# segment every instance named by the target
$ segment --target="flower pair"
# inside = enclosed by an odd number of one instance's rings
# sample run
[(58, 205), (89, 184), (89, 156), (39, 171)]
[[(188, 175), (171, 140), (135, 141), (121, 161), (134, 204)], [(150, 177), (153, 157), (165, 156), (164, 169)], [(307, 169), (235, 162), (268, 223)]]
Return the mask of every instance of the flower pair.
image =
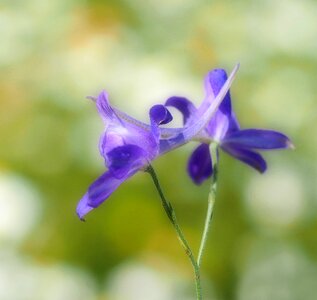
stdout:
[[(198, 109), (188, 99), (180, 97), (170, 97), (164, 105), (156, 105), (151, 108), (149, 113), (150, 123), (146, 124), (131, 117), (110, 105), (107, 93), (103, 90), (97, 98), (92, 98), (96, 103), (98, 111), (105, 123), (105, 130), (100, 139), (99, 149), (108, 170), (97, 179), (90, 187), (77, 206), (77, 213), (81, 220), (88, 212), (97, 207), (110, 196), (119, 185), (140, 170), (145, 170), (150, 163), (158, 157), (193, 140), (201, 142), (200, 146), (194, 151), (189, 160), (188, 169), (189, 174), (195, 183), (200, 184), (212, 174), (212, 166), (208, 143), (217, 142), (222, 149), (238, 159), (262, 172), (266, 169), (265, 161), (256, 150), (263, 150), (287, 148), (292, 147), (289, 139), (284, 135), (278, 132), (269, 130), (251, 129), (241, 130), (232, 109), (229, 89), (238, 69), (237, 65), (228, 79), (225, 70), (217, 69), (209, 72), (205, 79), (206, 97)], [(168, 123), (172, 120), (172, 116), (168, 110), (167, 106), (173, 106), (182, 112), (185, 125), (181, 128), (165, 128), (160, 126)]]

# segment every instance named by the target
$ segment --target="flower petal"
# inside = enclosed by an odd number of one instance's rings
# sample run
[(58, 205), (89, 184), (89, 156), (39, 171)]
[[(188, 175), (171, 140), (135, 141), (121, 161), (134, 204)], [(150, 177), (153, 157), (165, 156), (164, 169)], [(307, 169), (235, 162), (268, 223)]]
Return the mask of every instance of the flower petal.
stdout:
[(180, 111), (183, 115), (183, 122), (185, 125), (196, 112), (197, 110), (193, 103), (186, 98), (182, 97), (173, 96), (173, 97), (168, 98), (165, 104), (166, 106), (170, 106), (174, 107)]
[(110, 151), (107, 155), (107, 160), (109, 164), (109, 169), (112, 172), (113, 176), (119, 179), (129, 174), (131, 170), (139, 169), (146, 165), (149, 159), (147, 152), (143, 149), (136, 145), (130, 144), (128, 145), (120, 146)]
[[(228, 131), (229, 132), (237, 130), (239, 127), (237, 120), (233, 111), (232, 110), (230, 91), (228, 91), (214, 116), (210, 121), (207, 128), (208, 132), (211, 137), (217, 141), (221, 141)], [(211, 102), (214, 101), (214, 97), (216, 97), (220, 91), (227, 79), (227, 75), (225, 69), (216, 69), (209, 72), (205, 79), (205, 85), (207, 97), (202, 105), (202, 109)]]
[(112, 171), (107, 171), (94, 182), (89, 188), (87, 192), (79, 202), (76, 210), (78, 215), (81, 220), (84, 220), (84, 216), (93, 209), (97, 207), (105, 201), (117, 188), (117, 187), (129, 177), (133, 175), (137, 170), (136, 169), (134, 173), (132, 171), (129, 176), (119, 179), (113, 176)]
[(199, 138), (201, 133), (210, 121), (216, 112), (224, 97), (228, 91), (232, 83), (239, 68), (239, 65), (236, 65), (225, 83), (217, 96), (207, 109), (200, 114), (197, 112), (195, 119), (190, 125), (184, 127), (183, 129), (179, 130), (172, 129), (170, 133), (168, 139), (160, 140), (160, 148), (159, 152), (161, 155), (172, 150), (181, 146), (194, 139)]
[[(106, 91), (102, 91), (96, 100), (96, 104), (99, 112), (106, 123), (106, 127), (104, 133), (100, 136), (99, 147), (100, 154), (104, 157), (106, 166), (111, 164), (108, 158), (108, 153), (117, 148), (126, 145), (132, 144), (141, 147), (146, 151), (155, 156), (158, 151), (157, 143), (153, 137), (151, 125), (143, 123), (133, 118), (110, 105)], [(169, 112), (164, 107), (164, 117), (158, 121), (162, 123), (168, 122), (172, 118)]]
[(209, 136), (214, 140), (220, 143), (228, 131), (229, 129), (229, 122), (230, 118), (219, 110), (218, 110), (212, 118), (206, 128), (207, 131)]
[(216, 96), (206, 109), (207, 110), (201, 110), (202, 105), (197, 113), (198, 119), (192, 124), (186, 128), (184, 129), (183, 133), (182, 133), (185, 138), (185, 142), (193, 138), (204, 128), (205, 128), (217, 111), (228, 91), (232, 83), (239, 68), (239, 65), (236, 65), (235, 67), (228, 78), (223, 85), (217, 96)]
[(240, 149), (236, 147), (233, 147), (226, 145), (225, 146), (221, 145), (221, 147), (223, 150), (237, 159), (254, 168), (260, 172), (261, 173), (265, 172), (267, 166), (265, 161), (261, 155), (254, 151), (246, 150), (248, 149)]
[(159, 142), (161, 134), (160, 130), (159, 125), (169, 123), (173, 118), (171, 114), (168, 110), (164, 105), (154, 105), (150, 110), (149, 114), (150, 116), (152, 137), (153, 137), (156, 150), (159, 152)]
[(173, 118), (171, 114), (168, 110), (164, 105), (155, 105), (150, 109), (150, 113), (151, 125), (153, 122), (157, 125), (166, 124), (170, 122)]
[[(215, 69), (211, 71), (210, 71), (205, 78), (205, 80), (206, 100), (212, 101), (219, 93), (221, 89), (225, 83), (227, 79), (227, 74), (225, 70), (223, 69)], [(219, 107), (219, 110), (224, 114), (229, 116), (231, 113), (231, 102), (230, 91), (228, 91)], [(209, 97), (212, 96), (214, 97)]]
[(105, 121), (116, 119), (118, 119), (114, 111), (110, 105), (107, 92), (104, 89), (98, 96), (96, 100), (96, 105), (99, 113), (104, 120)]
[(196, 148), (189, 159), (188, 163), (187, 170), (190, 176), (195, 183), (199, 185), (200, 184), (205, 180), (211, 176), (213, 171), (212, 168), (212, 162), (208, 144), (202, 144)]
[(85, 220), (84, 217), (87, 213), (94, 209), (93, 207), (88, 205), (88, 201), (89, 197), (88, 198), (88, 193), (86, 193), (79, 202), (76, 209), (76, 212), (79, 218), (83, 221)]
[(293, 146), (291, 142), (287, 136), (279, 132), (271, 130), (253, 129), (245, 129), (243, 130), (235, 131), (226, 136), (222, 143), (224, 144), (236, 146), (240, 148), (244, 148), (259, 149), (264, 150), (277, 149), (292, 148)]

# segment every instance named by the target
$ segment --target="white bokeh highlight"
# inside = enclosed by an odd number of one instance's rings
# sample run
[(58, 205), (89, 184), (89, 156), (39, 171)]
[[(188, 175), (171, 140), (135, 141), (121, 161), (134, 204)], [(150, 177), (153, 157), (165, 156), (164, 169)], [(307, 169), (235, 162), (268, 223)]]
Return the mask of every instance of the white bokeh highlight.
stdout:
[(145, 299), (150, 300), (159, 300), (161, 299), (172, 300), (172, 288), (167, 279), (150, 268), (140, 264), (134, 263), (128, 263), (130, 264), (125, 264), (115, 270), (107, 285), (110, 298), (114, 300), (122, 300), (126, 299), (133, 300)]
[(292, 169), (280, 166), (279, 167), (271, 168), (263, 175), (254, 175), (250, 180), (246, 187), (245, 200), (247, 210), (254, 222), (255, 222), (259, 225), (283, 228), (299, 221), (305, 212), (305, 205), (306, 207), (304, 188), (299, 174)]
[(317, 33), (316, 20), (315, 16), (317, 12), (316, 6), (313, 1), (301, 0), (303, 1), (289, 0), (283, 0), (279, 1), (269, 0), (263, 0), (260, 5), (254, 5), (247, 16), (250, 34), (250, 37), (258, 48), (259, 51), (265, 51), (271, 54), (277, 53), (279, 51), (289, 54), (296, 55), (315, 55), (317, 46), (314, 40)]
[(20, 176), (12, 174), (0, 173), (0, 242), (20, 242), (34, 227), (38, 223), (41, 209), (39, 193), (31, 183)]
[(317, 291), (317, 268), (316, 264), (308, 259), (302, 251), (292, 246), (279, 246), (273, 250), (272, 244), (269, 245), (270, 251), (255, 249), (250, 253), (251, 258), (245, 270), (240, 276), (240, 282), (238, 286), (238, 300), (291, 300), (303, 299), (308, 300), (312, 300), (316, 299)]
[[(119, 266), (108, 276), (105, 287), (106, 298), (113, 300), (138, 300), (142, 299), (153, 300), (173, 300), (177, 299), (188, 300), (194, 300), (195, 296), (194, 291), (187, 286), (192, 287), (193, 282), (188, 280), (179, 273), (171, 270), (160, 271), (144, 263), (136, 261), (132, 261), (124, 263)], [(210, 300), (210, 298), (206, 298), (206, 300)]]
[(56, 264), (50, 265), (37, 263), (20, 255), (16, 255), (13, 251), (0, 251), (0, 299), (3, 300), (87, 300), (97, 300), (96, 284), (91, 276), (77, 269), (61, 264)]

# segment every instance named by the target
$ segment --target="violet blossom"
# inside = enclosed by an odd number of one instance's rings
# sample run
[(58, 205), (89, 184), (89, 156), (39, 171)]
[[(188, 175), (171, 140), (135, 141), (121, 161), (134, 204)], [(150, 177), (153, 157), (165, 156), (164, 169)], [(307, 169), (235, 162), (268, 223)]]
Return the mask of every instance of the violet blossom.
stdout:
[(150, 124), (146, 124), (131, 117), (110, 105), (107, 93), (103, 90), (97, 98), (89, 97), (96, 102), (97, 109), (105, 124), (105, 130), (100, 139), (99, 148), (100, 153), (105, 160), (105, 164), (108, 170), (92, 183), (85, 194), (80, 201), (77, 207), (77, 213), (80, 219), (83, 219), (85, 215), (105, 201), (116, 189), (121, 184), (140, 170), (145, 170), (150, 163), (159, 156), (176, 148), (200, 136), (200, 133), (210, 121), (230, 87), (233, 80), (238, 69), (237, 65), (227, 80), (225, 80), (220, 88), (216, 97), (210, 94), (212, 102), (191, 124), (182, 128), (160, 128), (159, 126), (167, 123), (172, 120), (172, 116), (165, 106), (161, 105), (155, 105), (151, 108), (149, 113), (150, 119)]
[[(216, 142), (220, 148), (235, 158), (263, 173), (267, 167), (266, 163), (262, 156), (258, 153), (258, 150), (266, 150), (292, 148), (293, 146), (288, 137), (278, 131), (259, 129), (241, 129), (232, 108), (231, 102), (230, 91), (228, 91), (217, 111), (204, 129), (196, 136), (196, 140), (202, 142), (194, 151), (189, 159), (187, 169), (190, 176), (196, 184), (200, 184), (212, 175), (213, 171), (212, 166), (212, 160), (209, 148), (209, 143)], [(199, 119), (213, 102), (227, 79), (227, 75), (224, 69), (216, 69), (209, 72), (205, 78), (205, 83), (206, 97), (198, 109), (194, 105), (191, 101), (182, 97), (171, 97), (166, 102), (166, 106), (171, 106), (176, 108), (183, 114), (184, 126), (189, 127)]]

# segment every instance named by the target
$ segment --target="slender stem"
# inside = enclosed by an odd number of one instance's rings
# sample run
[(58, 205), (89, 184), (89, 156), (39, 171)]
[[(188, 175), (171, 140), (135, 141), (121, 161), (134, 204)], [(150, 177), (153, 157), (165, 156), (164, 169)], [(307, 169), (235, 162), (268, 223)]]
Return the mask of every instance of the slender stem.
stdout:
[(202, 293), (200, 277), (200, 270), (192, 251), (177, 221), (176, 217), (175, 212), (170, 202), (166, 199), (164, 195), (153, 167), (150, 164), (145, 171), (149, 173), (151, 176), (155, 186), (160, 196), (161, 201), (164, 209), (176, 232), (179, 240), (184, 249), (186, 254), (189, 258), (192, 266), (194, 270), (195, 278), (196, 292), (197, 300), (202, 300)]
[(201, 265), (202, 257), (205, 249), (209, 231), (212, 218), (213, 214), (213, 208), (215, 203), (216, 197), (217, 182), (218, 170), (217, 165), (218, 161), (217, 144), (213, 143), (210, 146), (210, 151), (212, 160), (212, 164), (213, 172), (212, 178), (209, 195), (208, 196), (208, 206), (203, 233), (199, 250), (197, 261), (198, 266), (200, 267)]

